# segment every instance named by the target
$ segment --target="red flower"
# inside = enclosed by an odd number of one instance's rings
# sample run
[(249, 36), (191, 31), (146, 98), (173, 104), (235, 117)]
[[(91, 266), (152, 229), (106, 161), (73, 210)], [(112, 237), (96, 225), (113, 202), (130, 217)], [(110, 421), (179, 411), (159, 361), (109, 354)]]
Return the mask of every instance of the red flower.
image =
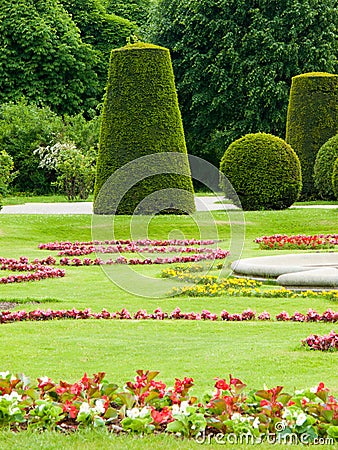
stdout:
[(69, 416), (74, 419), (76, 418), (78, 414), (78, 410), (77, 408), (71, 401), (67, 400), (66, 400), (63, 406), (63, 412), (65, 412), (69, 413)]
[(316, 390), (317, 394), (318, 392), (326, 390), (325, 387), (324, 383), (322, 382), (320, 382), (317, 388), (317, 392)]
[(220, 379), (216, 378), (217, 382), (216, 380), (215, 386), (217, 389), (222, 390), (228, 390), (229, 388), (229, 386), (224, 379)]
[(260, 401), (260, 406), (262, 407), (271, 405), (269, 404), (271, 403), (267, 400), (264, 399)]
[(160, 424), (167, 423), (173, 420), (172, 414), (171, 410), (167, 407), (165, 407), (160, 411), (155, 410), (157, 409), (152, 408), (151, 412), (151, 416), (153, 420), (156, 424)]

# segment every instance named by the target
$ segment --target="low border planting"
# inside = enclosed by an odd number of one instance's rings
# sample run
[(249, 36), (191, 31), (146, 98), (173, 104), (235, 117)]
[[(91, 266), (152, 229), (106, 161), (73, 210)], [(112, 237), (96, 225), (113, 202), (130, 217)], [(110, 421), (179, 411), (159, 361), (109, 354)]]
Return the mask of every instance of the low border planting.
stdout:
[(85, 374), (79, 381), (72, 383), (62, 381), (56, 383), (47, 376), (40, 377), (34, 385), (23, 373), (15, 375), (8, 372), (0, 372), (0, 427), (18, 432), (27, 429), (41, 431), (48, 430), (69, 432), (88, 427), (105, 428), (114, 433), (148, 434), (153, 433), (171, 433), (181, 437), (198, 439), (221, 432), (223, 438), (246, 435), (257, 443), (273, 437), (277, 443), (283, 441), (284, 437), (292, 435), (303, 443), (314, 443), (323, 438), (330, 438), (332, 443), (338, 439), (338, 401), (322, 383), (312, 388), (296, 391), (292, 394), (284, 392), (282, 386), (247, 391), (246, 386), (241, 380), (230, 375), (228, 379), (215, 377), (212, 389), (199, 399), (191, 394), (191, 389), (194, 385), (194, 380), (188, 376), (183, 379), (175, 378), (172, 388), (163, 382), (155, 379), (160, 372), (139, 370), (134, 380), (126, 382), (122, 390), (116, 384), (106, 380), (104, 371), (89, 377)]
[(307, 235), (286, 235), (277, 234), (269, 236), (264, 236), (256, 238), (254, 242), (258, 244), (260, 249), (269, 250), (283, 249), (287, 250), (291, 249), (302, 250), (309, 250), (334, 249), (338, 244), (338, 234), (329, 234)]
[[(250, 321), (254, 320), (265, 321), (273, 320), (269, 312), (265, 311), (258, 313), (250, 309), (245, 310), (241, 313), (230, 313), (223, 309), (220, 314), (213, 313), (208, 310), (203, 310), (200, 312), (183, 312), (178, 306), (171, 312), (165, 312), (160, 308), (156, 308), (152, 313), (148, 313), (145, 309), (140, 309), (134, 313), (129, 312), (125, 307), (119, 311), (111, 312), (105, 309), (98, 313), (93, 313), (89, 307), (83, 310), (78, 310), (74, 308), (70, 310), (53, 310), (49, 309), (45, 310), (38, 309), (31, 311), (0, 311), (0, 324), (24, 321), (43, 321), (65, 319), (81, 320), (86, 319), (109, 320), (155, 320), (159, 321), (166, 320), (184, 320), (237, 321)], [(306, 314), (297, 311), (290, 316), (285, 310), (275, 316), (275, 320), (285, 322), (289, 321), (294, 322), (313, 322), (334, 323), (338, 322), (338, 313), (329, 308), (321, 314), (310, 308)]]
[(302, 345), (312, 350), (329, 351), (338, 351), (338, 334), (332, 330), (329, 334), (320, 336), (320, 335), (313, 334), (302, 340)]
[(19, 260), (12, 258), (4, 258), (0, 257), (0, 270), (7, 270), (13, 272), (26, 272), (28, 273), (12, 274), (0, 278), (0, 284), (17, 283), (21, 282), (34, 281), (50, 278), (59, 278), (65, 276), (65, 272), (63, 269), (51, 267), (51, 266), (56, 264), (56, 259), (50, 256), (44, 259), (36, 259), (32, 262), (29, 262), (28, 258), (21, 256)]

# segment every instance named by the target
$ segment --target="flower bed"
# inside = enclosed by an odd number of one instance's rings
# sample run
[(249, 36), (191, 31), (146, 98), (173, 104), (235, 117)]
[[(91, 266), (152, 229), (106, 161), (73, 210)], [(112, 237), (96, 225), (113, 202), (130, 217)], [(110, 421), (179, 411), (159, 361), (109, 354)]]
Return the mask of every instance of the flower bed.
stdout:
[(302, 344), (308, 348), (313, 350), (328, 351), (338, 351), (338, 334), (332, 331), (327, 335), (322, 336), (318, 335), (311, 335), (306, 338), (302, 340)]
[(176, 279), (181, 282), (189, 282), (195, 284), (181, 287), (174, 287), (171, 292), (171, 295), (177, 295), (195, 297), (219, 297), (224, 296), (249, 297), (276, 298), (314, 298), (323, 297), (331, 299), (338, 299), (338, 290), (324, 291), (313, 291), (309, 290), (303, 291), (294, 291), (283, 288), (269, 289), (263, 287), (263, 283), (252, 279), (232, 277), (226, 278), (221, 278), (211, 275), (191, 274), (189, 266), (185, 269), (180, 266), (164, 269), (161, 273), (161, 277)]
[[(86, 265), (123, 264), (139, 265), (140, 264), (165, 264), (195, 262), (206, 260), (224, 259), (229, 255), (229, 251), (216, 248), (205, 247), (216, 244), (214, 240), (198, 240), (194, 239), (186, 240), (152, 240), (147, 239), (138, 241), (124, 240), (100, 241), (78, 242), (52, 242), (38, 245), (40, 249), (58, 251), (58, 256), (63, 256), (60, 260), (60, 265), (73, 265), (77, 266)], [(81, 256), (93, 253), (110, 254), (120, 254), (116, 259), (111, 258), (105, 261), (100, 258), (92, 259), (88, 258), (83, 259), (77, 258), (70, 259), (68, 256)], [(125, 253), (152, 254), (176, 253), (179, 255), (168, 257), (162, 257), (158, 256), (154, 258), (149, 256), (144, 258), (132, 258), (128, 259), (121, 255)]]
[[(140, 265), (186, 263), (194, 263), (200, 261), (220, 260), (224, 259), (229, 255), (229, 251), (205, 246), (216, 244), (211, 240), (171, 240), (163, 241), (159, 240), (119, 241), (65, 242), (55, 242), (39, 245), (39, 249), (58, 251), (59, 261), (60, 266), (86, 266), (119, 264)], [(43, 259), (35, 259), (31, 263), (26, 256), (21, 256), (19, 260), (0, 257), (0, 270), (29, 272), (24, 274), (12, 274), (0, 278), (0, 284), (30, 281), (37, 281), (43, 279), (64, 277), (66, 272), (62, 269), (50, 267), (58, 264), (56, 258), (49, 256)], [(177, 255), (169, 256), (147, 256), (143, 258), (126, 258), (122, 253), (160, 254), (171, 253), (177, 253)], [(94, 258), (78, 258), (95, 252), (105, 254), (116, 254), (115, 258), (102, 259), (98, 257)]]
[(329, 437), (333, 443), (338, 437), (338, 401), (321, 382), (318, 386), (290, 394), (283, 391), (283, 386), (278, 386), (271, 389), (252, 390), (246, 393), (246, 386), (241, 380), (230, 375), (229, 379), (215, 378), (214, 389), (200, 401), (190, 393), (195, 381), (189, 377), (182, 379), (176, 378), (172, 387), (168, 387), (164, 382), (155, 380), (159, 372), (138, 370), (134, 380), (126, 382), (122, 391), (117, 385), (106, 380), (104, 371), (89, 377), (85, 374), (79, 381), (72, 383), (61, 381), (57, 384), (47, 376), (38, 378), (36, 384), (31, 384), (28, 378), (23, 375), (14, 375), (7, 372), (0, 373), (0, 426), (9, 428), (15, 432), (26, 428), (40, 430), (72, 431), (86, 427), (106, 427), (109, 431), (117, 433), (135, 433), (139, 434), (165, 432), (188, 438), (192, 438), (201, 442), (207, 436), (222, 435), (224, 439), (245, 435), (252, 438), (252, 443), (258, 443), (268, 439), (280, 443), (284, 436), (294, 435), (302, 443), (316, 443), (316, 440)]
[(0, 258), (0, 270), (4, 270), (25, 272), (29, 273), (12, 274), (0, 278), (0, 284), (16, 283), (30, 281), (38, 281), (42, 279), (65, 277), (65, 271), (62, 269), (50, 267), (56, 263), (55, 258), (49, 257), (40, 260), (36, 259), (32, 262), (30, 264), (28, 258), (22, 257), (18, 260), (11, 258)]
[[(185, 320), (238, 321), (259, 320), (261, 321), (272, 320), (270, 315), (266, 310), (259, 314), (249, 308), (241, 313), (236, 313), (232, 314), (225, 310), (221, 311), (220, 316), (207, 310), (202, 310), (202, 312), (182, 312), (180, 308), (176, 307), (171, 313), (165, 312), (160, 308), (155, 309), (151, 314), (142, 308), (133, 314), (124, 308), (120, 311), (110, 312), (105, 309), (98, 313), (94, 313), (88, 308), (84, 310), (77, 310), (74, 308), (70, 310), (43, 310), (39, 309), (28, 312), (24, 310), (18, 311), (0, 311), (0, 324), (23, 321), (42, 321), (62, 319), (70, 319), (79, 320), (83, 319), (118, 320)], [(334, 323), (338, 321), (338, 313), (328, 308), (322, 315), (314, 310), (309, 309), (307, 313), (303, 314), (297, 311), (291, 316), (284, 311), (276, 315), (275, 320), (280, 321), (307, 322), (317, 322)]]
[(263, 236), (255, 239), (254, 242), (259, 244), (260, 249), (291, 249), (308, 250), (331, 249), (338, 245), (338, 234), (333, 234), (303, 235), (284, 235), (277, 234), (269, 236)]

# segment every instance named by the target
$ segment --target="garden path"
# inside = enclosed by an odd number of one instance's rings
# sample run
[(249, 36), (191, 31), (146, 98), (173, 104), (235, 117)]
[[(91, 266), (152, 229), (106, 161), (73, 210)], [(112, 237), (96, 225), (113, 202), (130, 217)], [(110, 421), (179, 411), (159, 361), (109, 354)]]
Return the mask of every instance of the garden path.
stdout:
[[(26, 203), (22, 205), (16, 205), (4, 206), (0, 212), (0, 214), (78, 214), (92, 214), (92, 202), (77, 202), (63, 203)], [(232, 204), (215, 203), (220, 201), (221, 197), (207, 196), (195, 196), (195, 202), (197, 211), (202, 211), (230, 209), (235, 209), (236, 207)]]

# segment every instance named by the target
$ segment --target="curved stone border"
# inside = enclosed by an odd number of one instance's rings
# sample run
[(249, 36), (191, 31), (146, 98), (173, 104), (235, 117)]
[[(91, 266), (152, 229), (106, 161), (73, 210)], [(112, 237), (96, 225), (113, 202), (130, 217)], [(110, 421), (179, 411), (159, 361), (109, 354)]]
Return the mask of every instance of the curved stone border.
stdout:
[(288, 254), (250, 258), (235, 261), (232, 266), (235, 275), (247, 276), (265, 278), (274, 278), (279, 285), (291, 288), (299, 288), (338, 289), (338, 252), (326, 253), (314, 253)]

